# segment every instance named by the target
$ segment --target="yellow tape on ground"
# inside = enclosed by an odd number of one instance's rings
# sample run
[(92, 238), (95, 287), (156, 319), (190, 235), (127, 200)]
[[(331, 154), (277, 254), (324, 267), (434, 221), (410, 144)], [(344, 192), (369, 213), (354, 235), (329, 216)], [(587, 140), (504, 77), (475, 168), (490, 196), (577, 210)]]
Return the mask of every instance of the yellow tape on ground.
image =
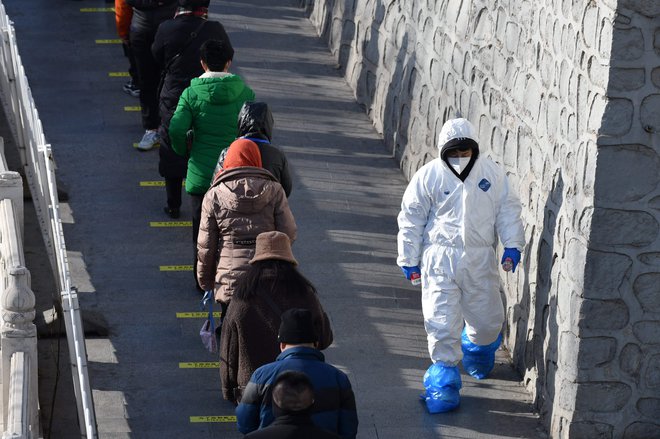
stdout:
[(129, 112), (136, 112), (141, 111), (141, 107), (139, 106), (124, 106), (124, 111)]
[(165, 266), (160, 266), (159, 269), (161, 271), (193, 271), (193, 266), (191, 265), (163, 265)]
[[(140, 181), (139, 184), (142, 187), (165, 187), (165, 181)], [(185, 186), (185, 181), (183, 181), (181, 186)], [(133, 147), (137, 147), (137, 143), (133, 145), (135, 146)]]
[(129, 73), (127, 72), (108, 72), (108, 76), (111, 77), (130, 77)]
[[(207, 318), (208, 314), (208, 312), (177, 312), (176, 314), (176, 318)], [(219, 318), (221, 317), (221, 313), (222, 312), (218, 311), (213, 313), (214, 317)]]
[(112, 7), (109, 7), (105, 8), (80, 8), (80, 12), (88, 13), (89, 12), (115, 12), (115, 9)]
[(119, 39), (97, 39), (95, 40), (96, 44), (121, 44), (123, 40)]
[(184, 369), (210, 369), (219, 368), (219, 362), (179, 362), (179, 368)]
[(236, 416), (190, 416), (190, 423), (225, 423), (236, 422)]
[(171, 227), (192, 227), (192, 221), (153, 221), (149, 223), (150, 227), (160, 228)]

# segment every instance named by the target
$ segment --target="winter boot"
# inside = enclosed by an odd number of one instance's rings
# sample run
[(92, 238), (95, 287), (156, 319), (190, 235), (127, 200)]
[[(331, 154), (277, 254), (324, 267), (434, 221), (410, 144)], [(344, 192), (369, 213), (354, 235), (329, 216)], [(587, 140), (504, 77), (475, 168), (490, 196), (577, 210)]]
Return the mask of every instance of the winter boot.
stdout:
[(494, 367), (495, 351), (499, 348), (502, 338), (501, 332), (493, 343), (486, 345), (476, 345), (470, 341), (464, 327), (462, 334), (461, 343), (463, 354), (463, 368), (467, 373), (477, 379), (485, 379)]
[(425, 392), (419, 396), (426, 404), (429, 413), (434, 414), (450, 411), (458, 407), (460, 402), (460, 398), (459, 391), (462, 386), (460, 374), (458, 367), (447, 365), (441, 362), (438, 362), (431, 365), (424, 375), (424, 382)]

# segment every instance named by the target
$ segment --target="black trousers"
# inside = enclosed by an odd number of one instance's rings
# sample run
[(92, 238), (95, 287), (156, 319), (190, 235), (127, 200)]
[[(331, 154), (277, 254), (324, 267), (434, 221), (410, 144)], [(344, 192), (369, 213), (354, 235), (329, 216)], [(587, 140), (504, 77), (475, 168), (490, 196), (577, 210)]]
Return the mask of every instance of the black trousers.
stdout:
[(131, 50), (135, 60), (135, 64), (140, 87), (140, 99), (142, 122), (143, 128), (147, 130), (157, 129), (160, 123), (157, 90), (160, 80), (161, 68), (152, 57), (151, 48), (155, 34), (155, 30), (131, 31), (130, 38)]
[(134, 85), (139, 88), (139, 77), (137, 71), (136, 63), (135, 58), (132, 51), (130, 43), (122, 43), (124, 54), (128, 59), (129, 63), (128, 73)]
[(167, 198), (167, 207), (170, 209), (180, 209), (182, 202), (182, 188), (183, 178), (165, 178), (165, 186)]

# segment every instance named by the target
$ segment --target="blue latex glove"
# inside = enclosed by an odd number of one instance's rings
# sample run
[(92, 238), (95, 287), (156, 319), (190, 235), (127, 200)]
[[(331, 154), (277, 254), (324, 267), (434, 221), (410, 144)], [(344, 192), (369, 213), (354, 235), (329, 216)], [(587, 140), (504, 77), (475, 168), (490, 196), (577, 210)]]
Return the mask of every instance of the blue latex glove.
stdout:
[(413, 273), (416, 273), (421, 274), (421, 272), (419, 266), (409, 267), (404, 267), (406, 266), (400, 268), (402, 269), (402, 270), (406, 278), (406, 279), (410, 280)]
[(515, 270), (521, 258), (521, 254), (519, 250), (515, 248), (505, 248), (501, 262), (502, 265), (508, 257), (510, 258), (512, 263), (512, 272), (515, 273)]

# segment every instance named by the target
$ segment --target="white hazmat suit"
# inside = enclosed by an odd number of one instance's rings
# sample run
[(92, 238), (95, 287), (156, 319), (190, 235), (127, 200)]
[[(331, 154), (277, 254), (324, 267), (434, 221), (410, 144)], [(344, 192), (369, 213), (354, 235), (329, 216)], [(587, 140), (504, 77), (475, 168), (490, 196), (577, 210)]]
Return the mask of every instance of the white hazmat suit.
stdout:
[[(465, 119), (453, 119), (443, 125), (438, 144), (442, 155), (419, 169), (412, 178), (404, 194), (398, 221), (399, 228), (397, 264), (402, 267), (420, 266), (422, 282), (422, 306), (430, 356), (433, 361), (455, 366), (462, 358), (461, 333), (465, 320), (467, 337), (476, 345), (486, 345), (494, 342), (500, 333), (504, 317), (503, 305), (499, 293), (498, 263), (495, 250), (498, 235), (505, 248), (515, 248), (522, 251), (524, 246), (524, 233), (520, 217), (521, 207), (517, 196), (510, 186), (503, 170), (488, 158), (479, 156), (476, 134), (473, 126)], [(446, 162), (443, 148), (466, 139), (474, 145), (471, 162), (460, 176)]]

